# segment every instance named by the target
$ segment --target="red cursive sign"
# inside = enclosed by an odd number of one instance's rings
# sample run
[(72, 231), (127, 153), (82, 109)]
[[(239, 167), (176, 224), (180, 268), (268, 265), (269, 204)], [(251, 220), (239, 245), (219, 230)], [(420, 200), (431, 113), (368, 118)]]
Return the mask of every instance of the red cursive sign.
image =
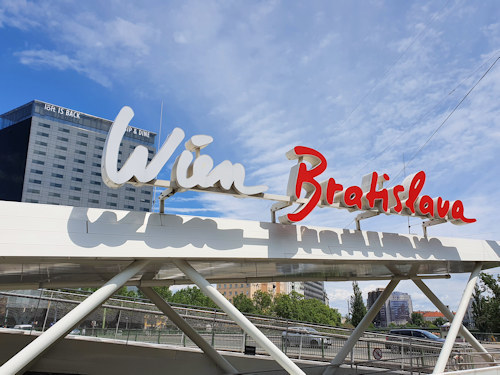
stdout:
[[(325, 157), (319, 152), (311, 148), (300, 146), (296, 146), (286, 154), (289, 159), (298, 159), (298, 164), (291, 168), (288, 186), (288, 194), (294, 200), (299, 199), (303, 188), (306, 192), (307, 203), (302, 203), (295, 212), (283, 216), (279, 218), (282, 223), (293, 223), (303, 220), (317, 206), (333, 206), (339, 208), (345, 208), (351, 211), (360, 210), (373, 210), (388, 214), (399, 214), (447, 220), (455, 224), (463, 224), (475, 222), (477, 220), (464, 217), (464, 204), (459, 200), (451, 202), (440, 197), (432, 198), (427, 195), (420, 196), (426, 177), (425, 173), (421, 171), (406, 178), (401, 185), (397, 185), (389, 189), (381, 188), (383, 183), (390, 180), (387, 174), (380, 176), (375, 172), (363, 178), (362, 186), (352, 186), (345, 188), (332, 177), (320, 183), (315, 179), (326, 170), (327, 163)], [(309, 170), (304, 160), (312, 164)]]

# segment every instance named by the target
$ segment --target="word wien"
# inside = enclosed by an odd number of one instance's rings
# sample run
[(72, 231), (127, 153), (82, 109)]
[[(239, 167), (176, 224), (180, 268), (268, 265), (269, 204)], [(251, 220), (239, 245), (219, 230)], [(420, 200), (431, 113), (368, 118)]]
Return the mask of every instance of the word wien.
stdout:
[[(465, 218), (463, 203), (459, 200), (450, 202), (439, 197), (433, 198), (427, 195), (419, 196), (423, 188), (426, 177), (425, 173), (421, 171), (406, 178), (401, 185), (397, 185), (389, 189), (380, 189), (384, 181), (389, 181), (389, 177), (386, 173), (380, 176), (375, 172), (362, 178), (362, 186), (350, 186), (345, 189), (332, 178), (320, 183), (315, 179), (326, 170), (327, 164), (325, 157), (319, 152), (311, 148), (298, 146), (288, 152), (287, 156), (290, 160), (298, 159), (298, 164), (291, 168), (287, 190), (287, 194), (295, 201), (299, 198), (303, 188), (306, 192), (307, 203), (302, 203), (295, 212), (279, 217), (280, 223), (289, 224), (303, 220), (316, 206), (325, 207), (345, 208), (351, 211), (360, 210), (368, 211), (369, 210), (387, 214), (399, 214), (417, 216), (424, 218), (441, 219), (457, 224), (475, 223), (476, 219)], [(309, 170), (303, 161), (307, 161), (312, 166)]]
[[(148, 149), (140, 145), (136, 146), (122, 167), (118, 170), (119, 147), (123, 137), (130, 127), (128, 125), (135, 114), (130, 107), (125, 106), (120, 111), (110, 129), (105, 145), (102, 158), (102, 177), (107, 186), (117, 188), (128, 182), (149, 183), (153, 181), (171, 157), (184, 138), (184, 130), (175, 127), (158, 152), (148, 164)], [(176, 191), (185, 191), (195, 187), (204, 189), (213, 188), (248, 196), (260, 194), (267, 190), (267, 186), (244, 186), (245, 170), (241, 164), (233, 164), (226, 159), (215, 167), (212, 158), (207, 155), (200, 155), (200, 150), (212, 143), (213, 138), (206, 135), (194, 135), (185, 145), (185, 149), (176, 159), (171, 172), (171, 188)], [(196, 156), (193, 162), (193, 151)]]

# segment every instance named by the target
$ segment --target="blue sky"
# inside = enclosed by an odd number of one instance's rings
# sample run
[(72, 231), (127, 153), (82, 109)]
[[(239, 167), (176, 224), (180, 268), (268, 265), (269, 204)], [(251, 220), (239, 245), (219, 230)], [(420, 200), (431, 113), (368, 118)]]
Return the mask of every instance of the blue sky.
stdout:
[[(217, 163), (225, 159), (244, 164), (249, 184), (267, 184), (271, 193), (284, 194), (291, 163), (284, 154), (295, 145), (311, 146), (324, 154), (328, 161), (327, 175), (346, 185), (359, 184), (362, 175), (376, 171), (388, 174), (398, 184), (406, 174), (423, 170), (428, 174), (424, 193), (464, 202), (466, 216), (477, 218), (477, 223), (459, 227), (448, 223), (430, 228), (429, 233), (436, 235), (499, 240), (498, 199), (500, 144), (500, 63), (495, 65), (427, 144), (427, 140), (500, 55), (500, 4), (496, 1), (315, 1), (222, 2), (212, 1), (128, 1), (0, 1), (0, 59), (2, 90), (0, 108), (2, 113), (34, 99), (38, 99), (112, 120), (124, 104), (135, 110), (134, 126), (159, 132), (160, 104), (164, 102), (162, 139), (177, 125), (189, 135), (208, 134), (216, 139), (206, 150)], [(168, 212), (269, 221), (269, 203), (211, 195), (184, 194), (167, 202)], [(354, 214), (332, 209), (316, 209), (305, 224), (354, 229)], [(467, 278), (460, 274), (449, 281), (429, 281), (429, 285), (455, 309)], [(391, 216), (363, 221), (363, 229), (408, 233), (407, 219)], [(350, 283), (327, 284), (331, 305), (346, 313), (346, 299), (352, 291)], [(434, 309), (410, 283), (404, 283), (397, 289), (411, 292), (415, 309)], [(364, 291), (383, 286), (383, 282), (361, 282)], [(420, 220), (411, 219), (411, 232), (421, 234)], [(169, 168), (159, 177), (169, 179)]]

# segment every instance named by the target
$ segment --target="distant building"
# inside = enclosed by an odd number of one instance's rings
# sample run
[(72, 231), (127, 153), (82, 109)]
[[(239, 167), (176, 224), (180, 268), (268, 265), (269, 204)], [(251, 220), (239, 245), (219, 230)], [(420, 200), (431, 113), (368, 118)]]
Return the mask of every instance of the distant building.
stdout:
[(259, 290), (270, 293), (274, 295), (282, 293), (287, 294), (291, 292), (290, 283), (284, 282), (271, 282), (269, 283), (229, 283), (217, 284), (217, 290), (222, 294), (232, 303), (234, 298), (235, 297), (242, 294), (246, 295), (247, 297), (251, 299), (254, 293)]
[(328, 299), (325, 291), (323, 282), (271, 282), (267, 283), (233, 283), (217, 284), (217, 290), (223, 294), (230, 302), (233, 302), (233, 298), (238, 295), (243, 294), (252, 299), (254, 293), (258, 290), (271, 293), (272, 295), (283, 294), (288, 294), (294, 291), (303, 295), (305, 299), (317, 299), (326, 304), (328, 304)]
[(425, 321), (430, 322), (434, 322), (436, 319), (441, 318), (447, 320), (444, 315), (440, 312), (438, 311), (417, 311), (415, 312), (421, 314), (424, 320)]
[[(113, 122), (73, 110), (35, 100), (1, 115), (0, 122), (0, 200), (74, 206), (145, 211), (151, 211), (153, 190), (152, 186), (124, 186), (118, 189), (111, 189), (104, 184), (101, 175), (101, 157), (108, 132)], [(147, 147), (150, 160), (155, 152), (155, 133), (129, 126), (121, 144), (118, 165), (122, 165), (138, 144)]]
[[(374, 325), (381, 327), (387, 327), (392, 323), (396, 325), (401, 325), (405, 324), (410, 320), (413, 310), (411, 298), (409, 294), (401, 292), (393, 292), (374, 319)], [(368, 299), (367, 304), (369, 309), (374, 304), (376, 300), (384, 290), (383, 288), (377, 288), (376, 290), (368, 293)]]

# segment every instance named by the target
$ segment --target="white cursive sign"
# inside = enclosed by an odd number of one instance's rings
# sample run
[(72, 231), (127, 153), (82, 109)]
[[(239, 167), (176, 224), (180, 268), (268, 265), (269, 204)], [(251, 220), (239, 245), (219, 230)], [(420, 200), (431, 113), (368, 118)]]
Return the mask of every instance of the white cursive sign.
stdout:
[[(185, 135), (182, 129), (175, 127), (158, 152), (148, 164), (148, 149), (141, 145), (137, 145), (120, 170), (118, 170), (118, 159), (120, 143), (135, 112), (129, 107), (125, 106), (120, 111), (112, 125), (105, 143), (102, 159), (102, 176), (106, 185), (113, 188), (117, 188), (128, 182), (137, 182), (145, 184), (153, 181), (181, 143)], [(267, 186), (244, 186), (245, 170), (241, 164), (233, 164), (227, 160), (214, 167), (214, 163), (211, 157), (207, 155), (200, 155), (200, 150), (212, 143), (213, 138), (206, 135), (194, 135), (185, 145), (185, 150), (177, 157), (171, 172), (171, 178), (172, 188), (177, 191), (184, 191), (195, 187), (204, 189), (211, 188), (219, 188), (224, 191), (234, 190), (237, 194), (248, 195), (256, 195), (267, 191)]]

